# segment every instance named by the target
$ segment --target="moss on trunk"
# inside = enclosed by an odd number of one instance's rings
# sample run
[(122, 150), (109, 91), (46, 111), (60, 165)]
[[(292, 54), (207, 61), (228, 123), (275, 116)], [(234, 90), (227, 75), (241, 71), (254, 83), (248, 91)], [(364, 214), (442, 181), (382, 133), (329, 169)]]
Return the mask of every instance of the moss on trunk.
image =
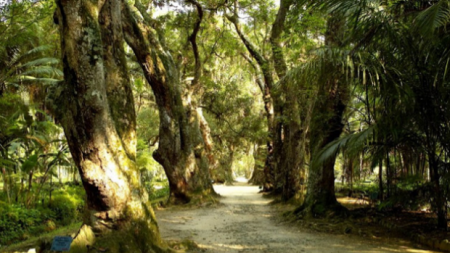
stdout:
[(151, 24), (151, 18), (137, 1), (136, 6), (144, 18), (143, 22), (139, 23), (128, 5), (124, 3), (122, 16), (125, 39), (134, 52), (147, 80), (151, 87), (155, 96), (160, 116), (159, 145), (153, 156), (163, 166), (169, 181), (170, 191), (169, 204), (186, 204), (199, 193), (206, 194), (212, 197), (216, 195), (212, 186), (209, 174), (209, 164), (199, 123), (199, 116), (196, 109), (184, 105), (181, 96), (181, 83), (178, 69), (169, 51), (164, 48)]
[(64, 84), (53, 89), (49, 96), (55, 115), (63, 126), (74, 162), (78, 168), (87, 197), (87, 204), (84, 220), (85, 225), (75, 239), (73, 252), (87, 252), (89, 247), (101, 247), (109, 245), (109, 252), (165, 252), (167, 247), (160, 237), (156, 220), (148, 200), (148, 196), (138, 179), (139, 172), (135, 164), (135, 134), (136, 118), (123, 48), (123, 36), (121, 24), (121, 14), (122, 2), (118, 0), (108, 0), (103, 2), (91, 1), (62, 1), (57, 1), (57, 19), (60, 27), (62, 55), (65, 79)]
[[(301, 213), (307, 216), (311, 216), (324, 215), (331, 212), (341, 214), (346, 213), (346, 209), (337, 202), (335, 195), (335, 185), (334, 168), (336, 156), (334, 155), (321, 162), (316, 161), (316, 157), (326, 145), (339, 138), (343, 130), (342, 118), (344, 113), (349, 95), (347, 84), (343, 80), (339, 65), (329, 61), (325, 61), (321, 68), (321, 77), (320, 82), (324, 85), (320, 85), (312, 115), (310, 139), (311, 160), (308, 181), (308, 187), (305, 202), (301, 207), (296, 210), (296, 213)], [(341, 47), (344, 29), (344, 24), (342, 20), (339, 16), (330, 16), (327, 25), (327, 30), (325, 38), (327, 46), (332, 47)]]

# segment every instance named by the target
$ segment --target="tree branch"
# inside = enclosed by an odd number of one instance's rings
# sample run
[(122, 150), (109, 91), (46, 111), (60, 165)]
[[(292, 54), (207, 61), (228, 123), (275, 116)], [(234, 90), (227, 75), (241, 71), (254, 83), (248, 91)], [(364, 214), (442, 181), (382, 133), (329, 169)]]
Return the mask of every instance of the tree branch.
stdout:
[(192, 46), (195, 59), (195, 70), (194, 79), (193, 79), (191, 84), (194, 89), (198, 86), (200, 77), (201, 77), (202, 71), (202, 64), (198, 48), (197, 40), (197, 36), (200, 30), (201, 22), (202, 24), (204, 14), (202, 6), (196, 1), (194, 0), (187, 0), (185, 1), (192, 4), (196, 7), (198, 15), (198, 18), (194, 26), (194, 29), (192, 33), (189, 37), (188, 39)]
[(235, 6), (234, 12), (233, 16), (227, 15), (226, 16), (226, 17), (230, 22), (234, 24), (237, 33), (241, 40), (242, 41), (252, 57), (255, 59), (259, 66), (263, 74), (264, 78), (264, 80), (268, 88), (271, 89), (274, 87), (274, 81), (272, 76), (272, 72), (270, 66), (268, 62), (265, 58), (259, 51), (242, 32), (239, 24), (237, 12), (237, 7)]
[(281, 43), (280, 38), (284, 30), (286, 17), (290, 7), (294, 2), (291, 0), (280, 0), (280, 5), (275, 22), (273, 23), (270, 40), (272, 47), (272, 51), (275, 64), (275, 69), (277, 74), (280, 79), (286, 75), (287, 71), (287, 64), (286, 64)]

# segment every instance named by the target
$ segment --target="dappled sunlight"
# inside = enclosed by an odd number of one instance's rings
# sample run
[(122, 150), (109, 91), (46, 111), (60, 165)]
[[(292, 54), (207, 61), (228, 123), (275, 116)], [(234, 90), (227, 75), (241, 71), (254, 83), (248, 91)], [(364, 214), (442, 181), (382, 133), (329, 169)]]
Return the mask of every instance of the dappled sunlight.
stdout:
[(198, 244), (199, 248), (208, 249), (212, 250), (215, 252), (228, 252), (231, 250), (235, 250), (239, 251), (246, 250), (263, 250), (269, 248), (266, 246), (254, 246), (248, 245), (228, 244), (223, 244), (219, 243), (217, 244), (213, 244), (209, 245), (205, 244)]
[(417, 253), (432, 253), (436, 251), (433, 251), (428, 250), (412, 249), (402, 249), (406, 251), (402, 251), (404, 252)]
[(241, 205), (239, 204), (246, 205), (250, 204), (253, 205), (266, 205), (270, 203), (270, 201), (264, 200), (246, 200), (238, 199), (240, 200), (232, 199), (224, 199), (221, 201), (227, 204), (232, 204)]
[[(402, 246), (398, 247), (391, 247), (383, 246), (376, 248), (367, 249), (358, 243), (352, 244), (338, 244), (330, 245), (327, 248), (320, 244), (314, 245), (303, 245), (300, 243), (296, 252), (311, 252), (313, 253), (330, 251), (335, 252), (342, 252), (375, 253), (383, 252), (390, 253), (402, 252), (415, 253), (436, 253), (436, 251), (423, 250), (419, 249), (413, 249)], [(257, 245), (238, 244), (228, 243), (213, 243), (209, 244), (201, 243), (197, 246), (202, 249), (209, 250), (212, 252), (239, 252), (245, 250), (256, 252), (264, 252), (271, 248), (267, 244)], [(278, 242), (278, 246), (282, 247), (282, 242)]]
[[(436, 252), (416, 248), (406, 242), (374, 238), (364, 238), (353, 236), (338, 235), (309, 232), (291, 223), (285, 223), (278, 220), (279, 214), (269, 206), (270, 200), (263, 198), (256, 186), (233, 186), (215, 185), (215, 190), (224, 197), (219, 200), (224, 204), (216, 207), (187, 210), (163, 210), (157, 214), (163, 238), (180, 240), (187, 239), (195, 241), (201, 251), (213, 253), (220, 252), (297, 252), (320, 253), (324, 252), (337, 253), (360, 253), (394, 253), (399, 252), (422, 253), (431, 253)], [(350, 203), (355, 203), (354, 199), (342, 198)]]
[(337, 198), (337, 201), (344, 205), (345, 207), (346, 205), (353, 206), (359, 206), (363, 207), (371, 205), (370, 204), (370, 202), (368, 200), (361, 198), (343, 197), (341, 198)]

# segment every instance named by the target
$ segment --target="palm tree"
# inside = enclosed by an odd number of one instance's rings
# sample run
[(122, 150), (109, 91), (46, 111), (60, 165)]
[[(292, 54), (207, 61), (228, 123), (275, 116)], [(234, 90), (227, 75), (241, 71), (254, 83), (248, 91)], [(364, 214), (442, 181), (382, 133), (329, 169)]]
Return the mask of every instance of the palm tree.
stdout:
[[(321, 151), (316, 160), (320, 162), (333, 155), (341, 148), (352, 151), (356, 154), (365, 150), (370, 152), (377, 163), (385, 158), (389, 165), (389, 153), (398, 149), (420, 155), (426, 154), (434, 195), (433, 206), (438, 216), (438, 227), (447, 229), (445, 197), (442, 188), (443, 175), (448, 175), (448, 145), (450, 112), (448, 106), (450, 84), (448, 78), (447, 71), (450, 60), (448, 46), (450, 35), (445, 29), (449, 22), (449, 1), (426, 2), (422, 1), (342, 1), (324, 1), (324, 6), (334, 11), (342, 13), (347, 17), (350, 30), (348, 40), (354, 46), (350, 54), (352, 67), (357, 70), (356, 80), (360, 79), (360, 84), (364, 90), (365, 101), (368, 106), (365, 109), (370, 119), (364, 130), (344, 137), (331, 143)], [(388, 179), (388, 191), (391, 183), (390, 169), (387, 167)]]

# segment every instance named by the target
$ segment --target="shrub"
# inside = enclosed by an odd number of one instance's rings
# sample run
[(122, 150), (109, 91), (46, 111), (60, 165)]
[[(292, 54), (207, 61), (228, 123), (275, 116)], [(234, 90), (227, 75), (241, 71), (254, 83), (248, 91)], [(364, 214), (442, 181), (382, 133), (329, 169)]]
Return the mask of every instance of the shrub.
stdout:
[(162, 198), (168, 197), (170, 193), (170, 189), (167, 181), (163, 182), (158, 182), (160, 183), (153, 182), (149, 185), (151, 185), (149, 193), (149, 197), (150, 201), (155, 200)]
[(40, 213), (37, 209), (27, 209), (23, 207), (16, 205), (6, 205), (5, 207), (2, 203), (0, 213), (0, 244), (2, 245), (12, 243), (14, 240), (26, 237), (28, 238), (30, 233), (34, 232), (35, 228), (42, 224), (42, 219)]
[(84, 198), (84, 191), (82, 187), (66, 187), (55, 191), (50, 205), (50, 208), (53, 212), (55, 220), (64, 225), (68, 225), (81, 219), (84, 206), (85, 203)]
[(28, 209), (20, 205), (11, 205), (4, 202), (0, 201), (0, 246), (22, 240), (41, 233), (51, 231), (62, 225), (68, 225), (81, 219), (81, 215), (84, 207), (84, 200), (85, 196), (84, 189), (80, 186), (65, 186), (60, 189), (54, 191), (51, 203), (49, 207), (45, 206), (40, 206), (33, 209)]

